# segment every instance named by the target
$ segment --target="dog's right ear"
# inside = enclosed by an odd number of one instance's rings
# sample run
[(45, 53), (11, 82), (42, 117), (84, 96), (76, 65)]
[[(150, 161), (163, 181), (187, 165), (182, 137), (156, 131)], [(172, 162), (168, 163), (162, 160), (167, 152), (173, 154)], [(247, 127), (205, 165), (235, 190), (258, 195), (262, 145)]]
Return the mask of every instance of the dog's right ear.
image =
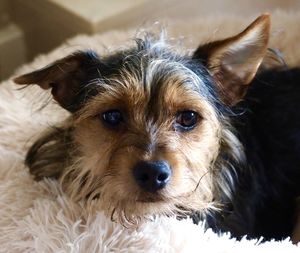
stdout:
[(75, 53), (56, 61), (49, 65), (43, 68), (30, 73), (25, 74), (14, 79), (14, 83), (26, 85), (36, 84), (45, 89), (50, 89), (54, 99), (64, 108), (71, 112), (74, 112), (80, 108), (81, 101), (83, 96), (82, 91), (87, 82), (92, 77), (88, 77), (91, 73), (95, 73), (95, 68), (97, 68), (100, 62), (98, 55), (92, 51), (79, 51)]

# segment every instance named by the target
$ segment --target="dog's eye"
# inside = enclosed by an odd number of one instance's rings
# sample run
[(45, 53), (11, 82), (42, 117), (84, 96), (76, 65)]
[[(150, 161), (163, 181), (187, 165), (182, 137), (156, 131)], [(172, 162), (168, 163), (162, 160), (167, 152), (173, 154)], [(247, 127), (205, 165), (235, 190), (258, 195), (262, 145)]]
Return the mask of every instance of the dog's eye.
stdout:
[(108, 124), (113, 126), (117, 126), (119, 124), (123, 121), (123, 118), (121, 112), (117, 110), (110, 110), (108, 111), (107, 111), (102, 114), (102, 118), (104, 122)]
[(198, 121), (199, 116), (198, 115), (196, 112), (189, 110), (185, 111), (182, 111), (177, 114), (176, 119), (176, 123), (175, 127), (180, 130), (183, 131), (188, 131), (193, 129), (196, 125)]

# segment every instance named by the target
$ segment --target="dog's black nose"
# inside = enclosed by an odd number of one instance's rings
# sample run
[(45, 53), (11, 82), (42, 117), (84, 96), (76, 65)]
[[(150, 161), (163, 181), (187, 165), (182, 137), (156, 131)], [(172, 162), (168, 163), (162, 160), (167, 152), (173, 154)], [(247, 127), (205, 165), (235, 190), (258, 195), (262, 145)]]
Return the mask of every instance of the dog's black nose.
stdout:
[(136, 181), (141, 188), (149, 192), (154, 192), (159, 190), (165, 187), (169, 181), (171, 176), (171, 170), (169, 165), (167, 162), (161, 161), (149, 162), (143, 161), (138, 163), (137, 163), (133, 170), (133, 174)]

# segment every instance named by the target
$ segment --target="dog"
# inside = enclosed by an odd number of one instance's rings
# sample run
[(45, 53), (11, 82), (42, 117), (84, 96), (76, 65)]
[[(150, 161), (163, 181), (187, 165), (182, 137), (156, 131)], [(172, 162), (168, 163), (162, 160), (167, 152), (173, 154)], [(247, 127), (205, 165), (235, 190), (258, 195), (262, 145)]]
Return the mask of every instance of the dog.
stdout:
[(296, 219), (296, 200), (300, 193), (300, 89), (300, 70), (286, 67), (264, 68), (264, 59), (267, 53), (270, 28), (270, 16), (264, 13), (240, 33), (229, 38), (200, 45), (192, 54), (182, 54), (165, 39), (149, 34), (135, 40), (135, 45), (106, 56), (100, 56), (92, 50), (76, 52), (43, 68), (13, 79), (19, 85), (38, 85), (43, 89), (50, 90), (54, 100), (63, 108), (70, 112), (70, 116), (62, 123), (50, 128), (36, 140), (27, 153), (26, 164), (36, 181), (48, 177), (56, 178), (65, 192), (75, 201), (99, 201), (102, 209), (115, 221), (127, 226), (137, 225), (156, 216), (175, 216), (179, 218), (191, 217), (196, 224), (202, 221), (216, 232), (228, 231), (236, 238), (246, 235), (250, 238), (280, 239), (291, 236)]

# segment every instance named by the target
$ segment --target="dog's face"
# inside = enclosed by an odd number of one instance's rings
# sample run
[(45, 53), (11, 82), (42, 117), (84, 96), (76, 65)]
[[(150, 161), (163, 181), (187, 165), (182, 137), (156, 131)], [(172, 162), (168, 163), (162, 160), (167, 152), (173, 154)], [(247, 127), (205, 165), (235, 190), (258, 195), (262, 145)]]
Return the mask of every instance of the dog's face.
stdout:
[[(37, 84), (46, 89), (51, 88), (54, 99), (63, 107), (73, 113), (68, 123), (74, 151), (67, 166), (59, 176), (65, 190), (75, 199), (91, 199), (100, 198), (103, 208), (123, 223), (132, 222), (149, 215), (200, 210), (209, 206), (216, 196), (216, 182), (220, 153), (225, 146), (238, 145), (238, 141), (228, 128), (224, 108), (236, 104), (244, 95), (264, 56), (267, 46), (269, 26), (269, 19), (266, 15), (259, 18), (240, 34), (234, 37), (199, 47), (193, 56), (183, 56), (175, 53), (173, 48), (150, 38), (139, 40), (134, 48), (101, 58), (92, 52), (79, 52), (62, 59), (45, 68), (17, 78), (16, 82), (22, 84)], [(234, 157), (240, 153), (232, 151)]]
[[(111, 203), (114, 207), (120, 205), (120, 210), (129, 209), (126, 213), (132, 213), (144, 208), (152, 213), (160, 210), (164, 211), (175, 210), (175, 205), (184, 203), (185, 207), (196, 202), (189, 199), (194, 191), (198, 190), (201, 197), (207, 204), (212, 198), (210, 177), (207, 173), (218, 153), (220, 136), (220, 126), (214, 105), (210, 103), (209, 92), (206, 87), (204, 77), (200, 78), (184, 65), (173, 60), (150, 57), (142, 68), (130, 69), (136, 59), (126, 59), (129, 69), (125, 65), (118, 66), (118, 79), (109, 78), (104, 82), (96, 84), (101, 87), (101, 91), (82, 107), (74, 118), (74, 139), (80, 150), (81, 156), (79, 168), (90, 171), (90, 177), (98, 178), (96, 187), (92, 194), (99, 193), (106, 203)], [(197, 203), (197, 208), (203, 208), (201, 201)], [(75, 187), (71, 185), (70, 192)], [(201, 178), (202, 182), (198, 184)]]

